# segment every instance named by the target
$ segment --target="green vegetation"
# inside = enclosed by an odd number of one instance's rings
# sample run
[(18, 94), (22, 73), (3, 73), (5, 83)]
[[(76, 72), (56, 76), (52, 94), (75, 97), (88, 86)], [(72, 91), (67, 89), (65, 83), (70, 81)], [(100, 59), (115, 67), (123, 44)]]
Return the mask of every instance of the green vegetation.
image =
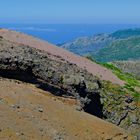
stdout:
[(129, 85), (132, 87), (139, 86), (140, 86), (140, 81), (139, 81), (131, 74), (123, 72), (112, 64), (113, 63), (99, 63), (109, 69), (111, 69), (115, 75), (117, 75), (120, 79), (124, 81)]
[(137, 60), (135, 59), (140, 59), (140, 36), (133, 36), (135, 37), (131, 37), (126, 39), (119, 39), (114, 41), (109, 45), (106, 47), (99, 50), (95, 55), (93, 53), (93, 55), (97, 61), (102, 62), (109, 62), (114, 61), (127, 60), (132, 59)]
[(140, 34), (140, 29), (127, 29), (125, 30), (120, 30), (115, 32), (111, 34), (111, 36), (117, 39), (122, 39), (134, 36), (139, 36)]
[(140, 80), (140, 60), (136, 60), (138, 61), (118, 61), (112, 62), (115, 66), (125, 72), (128, 72), (134, 75), (135, 75), (136, 79)]
[(127, 73), (126, 73), (122, 71), (116, 67), (111, 63), (100, 63), (100, 64), (113, 71), (114, 74), (118, 76), (118, 78), (119, 78), (127, 83), (125, 84), (124, 88), (128, 90), (129, 92), (130, 93), (134, 96), (136, 100), (140, 100), (140, 94), (136, 89), (136, 88), (140, 88), (140, 81), (135, 78), (136, 77), (131, 74)]
[(84, 56), (88, 54), (93, 56), (97, 61), (102, 62), (109, 62), (123, 60), (128, 60), (132, 59), (137, 60), (135, 59), (140, 59), (140, 28), (138, 29), (131, 29), (119, 30), (113, 33), (108, 34), (106, 33), (96, 35), (89, 37), (81, 37), (74, 40), (73, 41), (61, 44), (59, 44), (57, 45), (68, 50), (76, 54), (78, 54)]
[(97, 63), (95, 59), (90, 55), (87, 55), (84, 57), (92, 61)]
[[(124, 81), (125, 81), (126, 84), (125, 85), (123, 88), (119, 86), (113, 84), (109, 82), (104, 82), (104, 87), (109, 91), (113, 93), (129, 94), (131, 94), (134, 98), (136, 101), (140, 101), (140, 92), (136, 90), (139, 89), (140, 91), (140, 81), (135, 78), (135, 76), (129, 73), (124, 72), (120, 70), (120, 69), (116, 67), (111, 63), (103, 63), (97, 62), (99, 64), (107, 68), (108, 69), (112, 70), (113, 73), (119, 78)], [(89, 57), (85, 57), (87, 58), (91, 60), (91, 61), (94, 60), (91, 56), (87, 56)], [(93, 61), (95, 62), (97, 61)]]
[(116, 84), (114, 84), (108, 81), (103, 81), (102, 84), (104, 90), (114, 94), (125, 94), (126, 92), (126, 90), (122, 87)]
[(117, 40), (113, 42), (109, 45), (106, 47), (98, 51), (97, 53), (93, 54), (93, 55), (96, 59), (97, 61), (102, 62), (109, 62), (114, 61), (127, 60), (132, 59), (137, 60), (135, 59), (140, 59), (140, 36), (136, 36), (138, 37), (132, 37), (130, 38)]

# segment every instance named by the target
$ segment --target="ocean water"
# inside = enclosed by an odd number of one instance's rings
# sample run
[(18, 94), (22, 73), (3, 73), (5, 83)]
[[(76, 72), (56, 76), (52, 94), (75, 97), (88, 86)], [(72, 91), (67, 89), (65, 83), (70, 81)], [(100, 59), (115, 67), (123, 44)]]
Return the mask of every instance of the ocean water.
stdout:
[(20, 31), (18, 32), (23, 32), (30, 35), (49, 41), (51, 43), (55, 44), (59, 44), (63, 43), (68, 42), (78, 37), (85, 36), (92, 36), (96, 34), (105, 33), (110, 33), (121, 29), (136, 28), (140, 28), (140, 25), (124, 24), (0, 24), (0, 28), (7, 28), (13, 30)]

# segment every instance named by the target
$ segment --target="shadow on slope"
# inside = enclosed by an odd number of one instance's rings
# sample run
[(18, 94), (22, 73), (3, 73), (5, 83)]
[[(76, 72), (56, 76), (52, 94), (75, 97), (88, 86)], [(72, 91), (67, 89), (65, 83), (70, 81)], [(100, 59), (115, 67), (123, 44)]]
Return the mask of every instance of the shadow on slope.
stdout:
[[(39, 79), (33, 74), (32, 69), (30, 67), (25, 70), (26, 71), (18, 69), (16, 70), (0, 70), (0, 76), (5, 78), (19, 80), (27, 83), (31, 83), (35, 85), (36, 85), (36, 87), (40, 88), (46, 91), (48, 91), (57, 96), (61, 96), (65, 95), (65, 97), (74, 98), (76, 99), (76, 97), (72, 97), (71, 93), (68, 92), (59, 87), (57, 87), (48, 83), (44, 83), (41, 79)], [(99, 93), (95, 93), (88, 96), (88, 98), (89, 101), (86, 103), (84, 103), (84, 105), (83, 110), (88, 113), (92, 115), (96, 116), (100, 118), (103, 118), (103, 114), (102, 109), (103, 111), (103, 106), (100, 101), (100, 97)], [(78, 91), (83, 94), (80, 94), (80, 96), (84, 98), (86, 95), (87, 94), (84, 88), (80, 88), (77, 85), (76, 90)]]

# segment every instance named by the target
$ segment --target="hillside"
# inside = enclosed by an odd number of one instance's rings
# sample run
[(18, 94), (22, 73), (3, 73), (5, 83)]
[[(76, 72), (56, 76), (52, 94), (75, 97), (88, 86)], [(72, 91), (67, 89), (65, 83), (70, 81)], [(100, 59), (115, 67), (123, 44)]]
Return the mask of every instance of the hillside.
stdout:
[(95, 52), (99, 51), (100, 49), (105, 47), (106, 46), (111, 42), (113, 41), (113, 39), (110, 35), (106, 34), (98, 34), (100, 35), (96, 35), (92, 37), (81, 37), (74, 40), (70, 42), (62, 44), (63, 45), (59, 45), (60, 47), (68, 50), (76, 54), (83, 55), (87, 55), (92, 53)]
[(94, 56), (97, 61), (106, 62), (114, 61), (127, 60), (136, 60), (140, 59), (140, 36), (136, 36), (138, 37), (130, 37), (126, 39), (122, 39), (114, 41), (109, 45), (106, 47), (98, 51)]
[[(49, 44), (50, 43), (45, 42), (24, 34), (6, 30), (2, 29), (0, 32), (1, 39), (0, 40), (0, 76), (6, 78), (19, 80), (28, 83), (30, 83), (41, 89), (51, 93), (56, 96), (63, 97), (70, 99), (75, 99), (77, 103), (77, 110), (86, 112), (93, 115), (110, 122), (127, 130), (127, 132), (137, 136), (139, 133), (139, 128), (140, 121), (139, 117), (140, 113), (139, 105), (138, 94), (130, 94), (134, 93), (131, 89), (125, 88), (127, 80), (121, 79), (117, 76), (110, 70), (101, 65), (91, 61), (85, 58), (75, 55), (64, 50)], [(99, 76), (100, 73), (102, 77)]]
[[(90, 37), (81, 37), (74, 40), (70, 42), (67, 42), (59, 46), (66, 49), (74, 53), (84, 56), (88, 55), (92, 56), (96, 59), (100, 61), (111, 61), (115, 59), (115, 56), (111, 56), (110, 58), (107, 57), (111, 54), (116, 52), (114, 51), (117, 51), (117, 43), (118, 45), (119, 43), (120, 47), (128, 47), (123, 44), (129, 44), (134, 46), (134, 51), (132, 47), (131, 49), (132, 53), (135, 52), (135, 47), (136, 47), (134, 43), (140, 35), (140, 29), (128, 29), (124, 30), (120, 30), (113, 33), (107, 34), (101, 34)], [(119, 51), (120, 55), (119, 58), (122, 59), (127, 59), (122, 57), (123, 55)], [(129, 37), (130, 38), (133, 38), (130, 43)], [(105, 54), (103, 53), (107, 51), (107, 54)], [(128, 57), (129, 60), (132, 56)], [(118, 57), (117, 55), (116, 59)], [(118, 49), (120, 49), (119, 47)], [(106, 56), (103, 56), (104, 55)]]
[(107, 68), (102, 67), (99, 65), (95, 63), (93, 63), (85, 58), (79, 56), (69, 52), (61, 48), (55, 46), (45, 41), (40, 40), (31, 36), (25, 35), (25, 34), (12, 31), (7, 30), (5, 29), (1, 29), (0, 32), (0, 36), (7, 40), (11, 41), (12, 42), (17, 42), (17, 43), (32, 47), (38, 49), (43, 50), (53, 55), (58, 56), (66, 61), (67, 61), (78, 66), (79, 67), (86, 70), (90, 73), (91, 73), (96, 76), (101, 78), (103, 80), (112, 81), (110, 82), (116, 83), (123, 86), (124, 82), (117, 78), (111, 71), (106, 69)]
[(116, 39), (123, 39), (128, 38), (134, 36), (139, 36), (140, 34), (140, 29), (138, 28), (134, 29), (129, 29), (123, 30), (119, 30), (111, 34), (112, 37)]
[(123, 71), (130, 73), (135, 75), (137, 79), (140, 79), (140, 61), (138, 60), (136, 61), (119, 61), (113, 62), (114, 65)]
[(106, 122), (100, 119), (83, 112), (75, 111), (75, 100), (71, 99), (59, 98), (54, 96), (50, 93), (37, 88), (34, 85), (21, 82), (16, 80), (12, 80), (4, 79), (0, 78), (0, 124), (0, 139), (3, 140), (32, 140), (30, 139), (37, 140), (74, 140), (105, 140), (110, 139), (115, 140), (119, 139), (120, 140), (132, 140), (132, 138), (126, 134), (124, 130), (112, 124)]

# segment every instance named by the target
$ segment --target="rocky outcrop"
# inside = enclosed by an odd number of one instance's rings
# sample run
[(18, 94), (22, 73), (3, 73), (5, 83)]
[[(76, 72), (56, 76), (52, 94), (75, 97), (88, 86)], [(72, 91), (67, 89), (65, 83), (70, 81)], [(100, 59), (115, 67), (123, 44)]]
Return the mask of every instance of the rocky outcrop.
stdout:
[(0, 40), (0, 76), (8, 78), (17, 79), (22, 81), (29, 82), (34, 84), (38, 87), (51, 92), (53, 94), (58, 96), (62, 96), (71, 98), (75, 98), (80, 104), (80, 108), (77, 110), (83, 110), (91, 114), (99, 117), (109, 121), (129, 130), (133, 130), (133, 133), (137, 134), (139, 127), (139, 110), (132, 100), (126, 100), (128, 99), (126, 95), (116, 94), (112, 93), (103, 86), (103, 82), (98, 78), (85, 70), (80, 68), (76, 65), (62, 58), (61, 56), (53, 55), (45, 51), (38, 50), (34, 48), (17, 43), (13, 43), (2, 38)]
[(52, 92), (53, 94), (61, 96), (68, 96), (68, 97), (72, 96), (80, 101), (82, 107), (89, 102), (90, 102), (90, 98), (96, 94), (98, 94), (100, 90), (100, 83), (99, 79), (86, 71), (79, 68), (76, 65), (62, 59), (61, 57), (57, 56), (49, 55), (51, 54), (30, 47), (17, 44), (4, 40), (0, 40), (0, 75), (4, 77), (17, 79), (28, 82), (36, 84), (37, 86), (41, 88)]
[(37, 140), (110, 140), (133, 140), (133, 137), (129, 136), (124, 130), (114, 125), (94, 116), (92, 116), (84, 112), (76, 111), (74, 108), (75, 104), (75, 100), (61, 97), (54, 96), (48, 92), (35, 87), (34, 85), (22, 82), (18, 80), (13, 80), (5, 78), (0, 78), (0, 140), (28, 140), (32, 139)]
[(37, 49), (42, 50), (49, 53), (50, 54), (57, 56), (59, 56), (63, 59), (73, 64), (76, 64), (79, 68), (87, 70), (90, 73), (96, 76), (100, 77), (101, 80), (106, 80), (120, 85), (124, 85), (125, 82), (121, 80), (109, 70), (104, 67), (103, 67), (98, 64), (94, 63), (87, 59), (83, 57), (79, 56), (67, 51), (66, 50), (59, 47), (53, 45), (47, 42), (31, 36), (21, 33), (4, 29), (1, 29), (0, 32), (0, 36), (1, 36), (5, 39), (9, 41), (14, 42), (21, 44), (25, 46), (29, 46)]
[(101, 94), (100, 92), (100, 99), (101, 103), (103, 106), (102, 112), (104, 116), (103, 120), (104, 119), (115, 124), (136, 135), (138, 135), (140, 130), (140, 117), (139, 119), (140, 113), (140, 108), (133, 96), (134, 95), (128, 94), (127, 94), (125, 90), (121, 87), (121, 88), (111, 84), (112, 83), (108, 83), (104, 82), (107, 84), (111, 86), (111, 90), (107, 88), (107, 85), (103, 86), (103, 90)]

